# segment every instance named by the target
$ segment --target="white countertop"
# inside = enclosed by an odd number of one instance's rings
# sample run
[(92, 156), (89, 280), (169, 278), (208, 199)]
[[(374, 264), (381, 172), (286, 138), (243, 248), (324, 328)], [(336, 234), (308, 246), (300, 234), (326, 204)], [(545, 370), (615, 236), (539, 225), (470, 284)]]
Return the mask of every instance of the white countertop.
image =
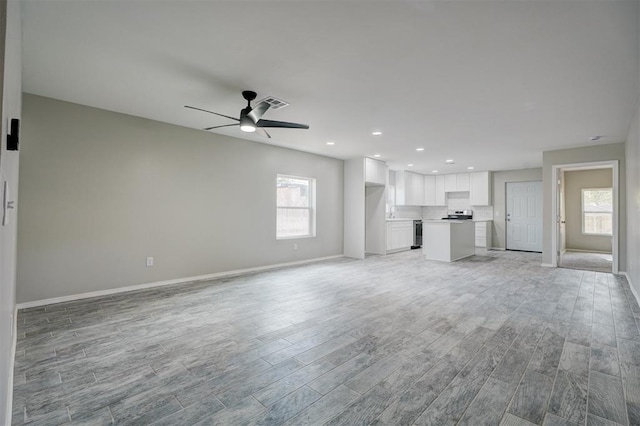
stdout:
[(466, 220), (459, 220), (439, 219), (430, 219), (422, 221), (424, 225), (426, 223), (429, 224), (458, 224), (471, 223), (474, 221)]
[[(465, 222), (470, 220), (462, 220), (434, 219), (430, 219), (408, 218), (386, 218), (386, 221), (406, 221), (423, 220), (423, 222)], [(492, 219), (472, 219), (471, 222), (486, 222), (493, 221)]]

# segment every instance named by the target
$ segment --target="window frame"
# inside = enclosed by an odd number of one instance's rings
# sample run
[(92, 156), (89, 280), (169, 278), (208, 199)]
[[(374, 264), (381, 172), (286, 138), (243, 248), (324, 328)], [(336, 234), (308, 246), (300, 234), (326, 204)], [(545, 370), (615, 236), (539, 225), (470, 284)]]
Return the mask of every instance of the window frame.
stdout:
[[(276, 222), (275, 226), (276, 236), (276, 240), (288, 240), (297, 239), (316, 238), (316, 178), (278, 173), (276, 176)], [(281, 178), (289, 178), (307, 181), (309, 190), (309, 207), (287, 206), (278, 205), (277, 187), (278, 179)], [(278, 211), (281, 209), (294, 210), (296, 209), (309, 211), (309, 234), (304, 235), (286, 236), (278, 236)]]
[[(609, 187), (602, 188), (581, 188), (581, 227), (582, 235), (593, 236), (600, 236), (613, 237), (613, 220), (614, 206), (613, 199), (614, 195), (613, 192), (613, 188)], [(584, 196), (586, 191), (608, 191), (611, 193), (611, 197), (612, 203), (610, 212), (593, 212), (585, 211), (585, 207)], [(596, 213), (607, 214), (611, 216), (612, 228), (612, 233), (602, 233), (588, 232), (585, 230), (586, 222), (585, 217), (585, 213)]]

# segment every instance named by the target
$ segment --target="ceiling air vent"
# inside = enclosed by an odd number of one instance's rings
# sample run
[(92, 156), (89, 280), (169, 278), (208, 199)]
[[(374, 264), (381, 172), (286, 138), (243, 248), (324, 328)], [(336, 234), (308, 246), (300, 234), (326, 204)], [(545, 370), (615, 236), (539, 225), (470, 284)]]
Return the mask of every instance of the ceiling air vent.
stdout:
[(286, 102), (280, 99), (270, 96), (269, 96), (256, 103), (257, 105), (261, 102), (265, 102), (269, 104), (271, 109), (275, 110), (283, 108), (289, 106), (289, 103)]

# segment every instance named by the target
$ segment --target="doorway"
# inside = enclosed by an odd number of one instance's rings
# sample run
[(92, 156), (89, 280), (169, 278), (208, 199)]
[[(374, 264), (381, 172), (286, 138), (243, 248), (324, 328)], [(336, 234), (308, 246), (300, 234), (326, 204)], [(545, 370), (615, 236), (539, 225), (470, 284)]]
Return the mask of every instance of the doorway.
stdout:
[(506, 249), (523, 251), (542, 252), (542, 230), (543, 226), (542, 217), (542, 181), (533, 181), (531, 182), (506, 182)]
[(553, 266), (572, 269), (589, 270), (600, 272), (617, 273), (618, 267), (617, 246), (618, 234), (618, 188), (617, 161), (562, 165), (554, 166), (554, 202), (553, 210), (556, 217), (556, 224), (552, 238), (552, 246), (555, 253)]

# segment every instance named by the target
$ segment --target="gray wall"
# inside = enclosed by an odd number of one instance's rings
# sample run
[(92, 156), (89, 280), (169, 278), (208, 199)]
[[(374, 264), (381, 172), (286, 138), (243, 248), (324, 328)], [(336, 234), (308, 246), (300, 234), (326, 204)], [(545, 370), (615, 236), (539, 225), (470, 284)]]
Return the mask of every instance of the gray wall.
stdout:
[(607, 236), (587, 235), (583, 235), (582, 230), (582, 189), (597, 188), (610, 188), (613, 186), (612, 169), (594, 169), (592, 170), (568, 171), (564, 172), (565, 186), (565, 207), (566, 235), (566, 248), (569, 250), (578, 250), (606, 252), (611, 252), (612, 237)]
[(492, 173), (493, 196), (494, 215), (492, 239), (492, 246), (495, 248), (500, 248), (504, 249), (506, 246), (506, 228), (505, 224), (506, 204), (506, 182), (519, 182), (542, 181), (542, 168), (532, 168), (530, 169), (511, 170), (501, 171), (496, 171)]
[[(9, 183), (11, 199), (17, 200), (18, 190), (19, 152), (6, 150), (6, 138), (9, 119), (21, 117), (21, 93), (22, 89), (21, 74), (21, 2), (0, 0), (0, 91), (1, 97), (0, 108), (1, 112), (0, 165), (0, 192), (4, 181)], [(9, 215), (9, 224), (0, 227), (0, 424), (10, 425), (11, 411), (14, 345), (15, 339), (15, 322), (13, 318), (16, 300), (16, 253), (17, 229), (16, 210), (10, 210)]]
[[(343, 254), (343, 161), (330, 158), (219, 135), (36, 96), (25, 94), (21, 174), (18, 255), (18, 303), (134, 285)], [(275, 240), (276, 208), (275, 182), (277, 173), (315, 177), (317, 181), (317, 237), (293, 240)], [(155, 257), (155, 267), (145, 268), (145, 256)]]
[[(635, 291), (636, 297), (640, 295), (640, 133), (639, 129), (640, 125), (640, 110), (637, 110), (630, 127), (627, 137), (625, 148), (626, 160), (628, 165), (626, 174), (627, 188), (627, 215), (630, 219), (627, 228), (627, 266), (626, 271), (632, 287)], [(638, 45), (640, 50), (640, 31)], [(640, 22), (640, 10), (638, 17)]]
[[(621, 143), (590, 146), (577, 148), (543, 152), (543, 263), (552, 264), (551, 240), (552, 236), (552, 229), (554, 225), (552, 207), (552, 186), (553, 182), (552, 169), (553, 165), (584, 163), (602, 161), (619, 160), (619, 248), (625, 248), (627, 243), (626, 224), (626, 189), (625, 144)], [(619, 269), (625, 272), (627, 255), (626, 250), (622, 249), (619, 253)]]

